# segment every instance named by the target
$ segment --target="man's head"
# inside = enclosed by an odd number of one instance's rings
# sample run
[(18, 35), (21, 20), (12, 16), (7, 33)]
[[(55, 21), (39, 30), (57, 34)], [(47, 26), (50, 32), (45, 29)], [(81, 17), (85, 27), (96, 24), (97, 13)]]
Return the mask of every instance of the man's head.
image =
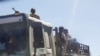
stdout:
[(31, 13), (34, 14), (35, 14), (36, 10), (32, 8), (31, 9)]
[(64, 29), (64, 33), (67, 34), (68, 34), (68, 29)]
[(64, 27), (60, 26), (62, 27), (59, 27), (59, 32), (63, 32), (64, 31)]

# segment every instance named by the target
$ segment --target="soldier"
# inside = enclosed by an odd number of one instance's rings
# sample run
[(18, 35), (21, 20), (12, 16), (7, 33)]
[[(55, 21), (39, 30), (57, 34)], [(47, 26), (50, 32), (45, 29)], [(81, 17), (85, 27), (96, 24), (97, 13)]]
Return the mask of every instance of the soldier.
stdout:
[(69, 35), (68, 29), (64, 29), (65, 38), (66, 42), (65, 52), (69, 53), (70, 51), (70, 47), (69, 49), (71, 42), (69, 41), (73, 38)]
[(58, 32), (59, 38), (60, 50), (62, 52), (61, 55), (64, 55), (65, 52), (64, 51), (66, 44), (66, 42), (64, 32), (64, 27), (59, 27), (59, 34)]
[(30, 16), (33, 17), (38, 18), (36, 19), (40, 19), (40, 15), (39, 17), (36, 13), (35, 15), (36, 10), (32, 8), (31, 7), (31, 11), (29, 12), (31, 12)]
[(72, 39), (72, 38), (69, 34), (68, 29), (64, 29), (65, 38), (66, 40), (66, 44), (68, 44), (68, 41)]
[(20, 12), (16, 10), (14, 9), (16, 8), (11, 8), (15, 11), (15, 15), (19, 15)]
[(17, 45), (16, 44), (15, 38), (12, 34), (8, 34), (8, 36), (6, 40), (6, 45), (5, 46), (8, 54), (14, 54), (17, 49)]
[(55, 29), (52, 30), (55, 31), (55, 36), (54, 36), (56, 49), (56, 56), (59, 56), (60, 52), (60, 47), (58, 34), (58, 28), (56, 26)]

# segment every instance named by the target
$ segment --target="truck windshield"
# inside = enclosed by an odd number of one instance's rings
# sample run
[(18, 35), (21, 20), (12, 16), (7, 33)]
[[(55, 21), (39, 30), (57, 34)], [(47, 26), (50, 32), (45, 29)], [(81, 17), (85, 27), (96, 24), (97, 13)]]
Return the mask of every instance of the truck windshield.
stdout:
[(16, 26), (12, 25), (14, 26), (10, 25), (11, 26), (5, 25), (1, 26), (0, 24), (0, 56), (25, 56), (26, 55), (25, 51), (26, 53), (26, 31), (25, 27), (23, 27), (19, 25)]

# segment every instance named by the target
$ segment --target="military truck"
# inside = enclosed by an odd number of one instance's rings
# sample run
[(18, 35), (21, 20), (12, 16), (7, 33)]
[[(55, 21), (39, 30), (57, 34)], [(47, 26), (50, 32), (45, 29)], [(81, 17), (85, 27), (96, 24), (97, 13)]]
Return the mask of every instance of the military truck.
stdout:
[[(55, 43), (55, 39), (53, 33), (53, 27), (50, 23), (43, 21), (39, 19), (37, 19), (33, 17), (26, 15), (28, 14), (22, 13), (18, 13), (20, 14), (12, 14), (8, 15), (0, 16), (0, 56), (57, 56), (57, 54), (58, 54), (56, 50), (57, 50)], [(67, 56), (72, 56), (70, 55), (64, 55)], [(71, 55), (74, 56), (76, 55)]]

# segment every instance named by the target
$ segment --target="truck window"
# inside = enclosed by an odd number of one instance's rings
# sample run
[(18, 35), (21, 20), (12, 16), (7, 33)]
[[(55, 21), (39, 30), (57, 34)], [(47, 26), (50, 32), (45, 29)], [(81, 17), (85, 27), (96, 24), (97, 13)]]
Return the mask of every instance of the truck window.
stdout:
[(15, 56), (14, 55), (16, 56), (17, 55), (21, 56), (20, 55), (22, 56), (25, 55), (26, 43), (26, 29), (23, 27), (19, 25), (20, 26), (14, 26), (14, 27), (6, 25), (6, 26), (1, 27), (0, 25), (0, 56), (6, 55), (5, 54), (10, 56), (11, 55)]

